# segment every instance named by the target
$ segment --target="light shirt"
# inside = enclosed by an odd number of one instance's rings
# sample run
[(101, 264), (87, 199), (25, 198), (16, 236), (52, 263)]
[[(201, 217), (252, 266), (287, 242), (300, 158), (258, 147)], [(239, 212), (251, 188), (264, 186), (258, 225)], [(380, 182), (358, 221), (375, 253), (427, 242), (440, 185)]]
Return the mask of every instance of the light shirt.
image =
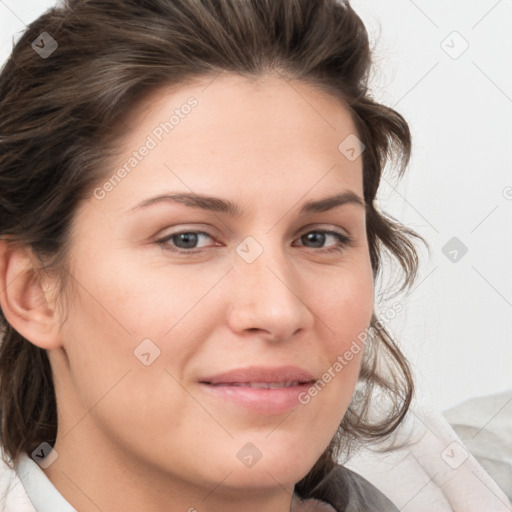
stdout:
[(0, 479), (0, 512), (78, 512), (63, 497), (48, 478), (40, 466), (25, 453), (21, 453), (15, 462), (14, 471), (1, 460)]

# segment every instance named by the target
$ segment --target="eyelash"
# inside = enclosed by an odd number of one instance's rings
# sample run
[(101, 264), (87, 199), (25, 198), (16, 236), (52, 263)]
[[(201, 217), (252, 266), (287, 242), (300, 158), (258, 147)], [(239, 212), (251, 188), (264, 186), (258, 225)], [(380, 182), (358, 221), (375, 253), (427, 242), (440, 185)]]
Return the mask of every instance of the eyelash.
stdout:
[[(343, 249), (352, 245), (354, 241), (352, 237), (345, 235), (333, 230), (313, 229), (302, 234), (299, 239), (308, 234), (313, 233), (320, 233), (326, 235), (333, 235), (337, 240), (337, 244), (334, 245), (327, 249), (316, 249), (316, 252), (325, 253), (330, 253), (338, 251), (341, 252)], [(207, 232), (201, 231), (186, 230), (170, 234), (164, 238), (156, 241), (157, 244), (161, 246), (164, 250), (179, 254), (199, 254), (203, 249), (192, 249), (188, 250), (182, 249), (174, 248), (168, 243), (175, 237), (184, 234), (191, 234), (204, 235), (212, 239), (214, 238)], [(311, 248), (311, 249), (315, 250), (315, 248)]]

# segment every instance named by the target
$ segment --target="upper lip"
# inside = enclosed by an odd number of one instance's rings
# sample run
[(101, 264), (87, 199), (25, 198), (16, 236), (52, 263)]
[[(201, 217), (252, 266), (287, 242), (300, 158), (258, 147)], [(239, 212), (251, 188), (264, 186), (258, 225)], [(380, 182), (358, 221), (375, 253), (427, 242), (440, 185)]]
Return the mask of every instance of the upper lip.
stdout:
[(222, 373), (206, 377), (200, 380), (201, 383), (215, 384), (244, 383), (252, 382), (265, 383), (274, 383), (292, 381), (296, 381), (300, 383), (308, 383), (315, 380), (311, 373), (304, 369), (296, 366), (265, 367), (261, 366), (252, 366), (248, 367), (235, 369)]

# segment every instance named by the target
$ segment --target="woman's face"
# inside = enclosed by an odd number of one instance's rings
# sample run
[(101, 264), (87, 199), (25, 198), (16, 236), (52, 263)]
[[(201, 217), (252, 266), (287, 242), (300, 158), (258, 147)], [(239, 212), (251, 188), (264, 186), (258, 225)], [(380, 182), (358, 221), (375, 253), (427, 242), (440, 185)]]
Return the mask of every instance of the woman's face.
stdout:
[[(362, 163), (352, 121), (340, 101), (305, 84), (268, 76), (254, 81), (225, 74), (215, 79), (174, 90), (159, 90), (129, 118), (122, 151), (109, 173), (75, 215), (69, 266), (75, 293), (59, 335), (63, 346), (49, 352), (55, 376), (59, 410), (58, 461), (46, 471), (57, 480), (53, 466), (65, 469), (89, 490), (104, 471), (125, 482), (130, 474), (146, 480), (147, 489), (160, 485), (162, 492), (177, 491), (197, 497), (197, 505), (209, 493), (225, 497), (240, 489), (254, 493), (291, 491), (329, 444), (352, 398), (363, 354), (357, 336), (368, 327), (373, 309), (373, 281), (366, 235), (363, 200)], [(314, 390), (307, 391), (316, 379), (320, 381)]]

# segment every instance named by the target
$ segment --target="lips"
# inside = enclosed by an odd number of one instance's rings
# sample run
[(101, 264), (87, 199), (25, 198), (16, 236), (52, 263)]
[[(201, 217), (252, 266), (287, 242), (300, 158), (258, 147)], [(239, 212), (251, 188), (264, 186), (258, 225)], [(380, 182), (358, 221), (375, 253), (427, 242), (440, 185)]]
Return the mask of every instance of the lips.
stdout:
[(219, 399), (228, 406), (260, 414), (274, 415), (286, 412), (295, 407), (300, 405), (299, 398), (300, 394), (306, 392), (310, 386), (314, 384), (315, 380), (311, 373), (301, 368), (294, 366), (283, 366), (274, 368), (253, 366), (246, 368), (238, 369), (200, 379), (201, 388), (210, 396)]
[(256, 389), (276, 389), (294, 387), (303, 383), (296, 381), (286, 381), (284, 382), (243, 382), (223, 383), (209, 384), (215, 386), (220, 386), (224, 385), (227, 386), (248, 387)]
[(273, 368), (252, 366), (252, 367), (237, 369), (231, 371), (201, 379), (202, 383), (213, 385), (249, 385), (268, 384), (277, 387), (288, 387), (301, 384), (310, 383), (316, 379), (307, 370), (294, 366), (284, 366)]

